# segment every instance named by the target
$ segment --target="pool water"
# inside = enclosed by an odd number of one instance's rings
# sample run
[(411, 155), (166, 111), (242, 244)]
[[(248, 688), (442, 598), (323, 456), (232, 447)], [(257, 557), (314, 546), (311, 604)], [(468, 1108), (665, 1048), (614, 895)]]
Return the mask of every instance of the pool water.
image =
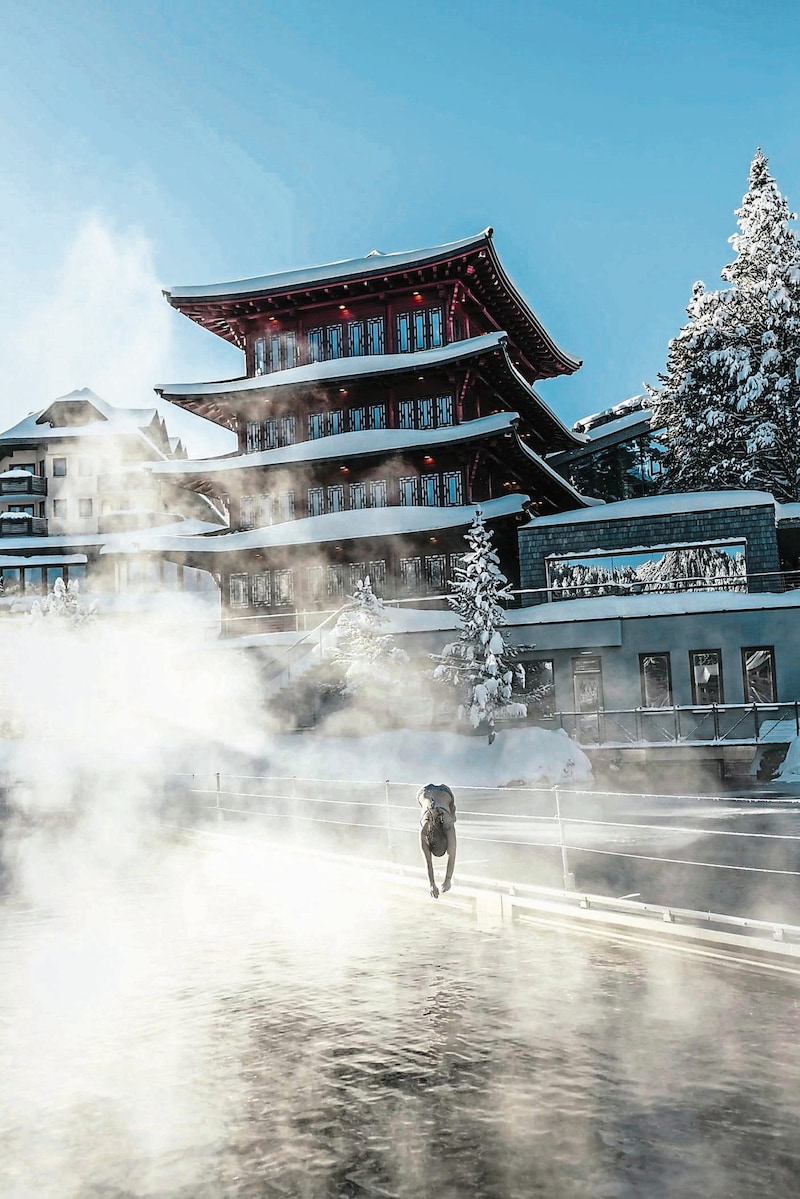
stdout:
[(325, 863), (311, 867), (263, 849), (210, 841), (203, 852), (193, 845), (152, 847), (148, 856), (106, 869), (98, 862), (35, 872), (0, 909), (0, 1192), (3, 1199), (206, 1199), (283, 1196), (526, 1197), (795, 1196), (800, 1188), (800, 989), (795, 982), (660, 951), (618, 946), (595, 937), (512, 926), (486, 932), (447, 899), (431, 900), (424, 886), (401, 895), (373, 878)]

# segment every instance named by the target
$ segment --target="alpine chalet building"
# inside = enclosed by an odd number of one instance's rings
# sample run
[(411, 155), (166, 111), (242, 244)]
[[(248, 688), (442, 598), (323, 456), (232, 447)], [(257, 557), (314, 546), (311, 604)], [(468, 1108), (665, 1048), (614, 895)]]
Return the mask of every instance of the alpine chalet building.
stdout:
[(221, 583), (225, 628), (244, 633), (278, 625), (253, 619), (337, 606), (368, 573), (377, 594), (389, 598), (423, 597), (445, 593), (477, 505), (493, 532), (502, 567), (513, 584), (519, 585), (518, 527), (535, 515), (548, 515), (590, 504), (546, 462), (547, 455), (582, 443), (537, 396), (535, 381), (574, 373), (581, 363), (560, 349), (507, 276), (488, 228), (477, 237), (403, 254), (373, 251), (363, 258), (236, 282), (174, 288), (164, 294), (174, 309), (243, 350), (245, 376), (230, 381), (157, 387), (162, 397), (237, 433), (237, 453), (210, 459), (160, 463), (151, 469), (204, 495), (228, 510), (230, 530), (205, 536), (171, 539), (161, 549), (185, 563), (214, 571)]

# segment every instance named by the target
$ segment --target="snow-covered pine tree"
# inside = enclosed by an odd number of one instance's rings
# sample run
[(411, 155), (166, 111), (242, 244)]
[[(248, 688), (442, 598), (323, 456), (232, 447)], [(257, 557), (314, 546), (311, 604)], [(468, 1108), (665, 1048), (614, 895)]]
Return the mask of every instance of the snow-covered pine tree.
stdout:
[(795, 218), (769, 172), (767, 160), (759, 148), (750, 167), (749, 188), (736, 212), (739, 231), (730, 238), (737, 258), (721, 272), (730, 288), (709, 293), (697, 283), (687, 312), (690, 320), (671, 343), (660, 389), (649, 388), (654, 408), (654, 424), (664, 424), (666, 448), (664, 483), (665, 490), (753, 487), (768, 490), (782, 501), (800, 498), (800, 240), (790, 224)]
[(382, 600), (374, 594), (369, 575), (358, 581), (352, 598), (352, 606), (345, 610), (338, 619), (335, 628), (336, 636), (335, 663), (346, 666), (344, 692), (351, 694), (377, 689), (393, 689), (397, 684), (402, 665), (408, 661), (406, 652), (396, 646), (392, 635), (382, 631), (387, 623)]
[(54, 583), (53, 590), (41, 599), (34, 602), (29, 615), (32, 620), (37, 621), (45, 619), (54, 626), (57, 624), (63, 627), (76, 627), (97, 616), (95, 603), (85, 606), (80, 600), (78, 583), (74, 580), (65, 585), (63, 578), (57, 578)]
[(486, 729), (489, 745), (495, 740), (495, 722), (497, 717), (520, 718), (528, 715), (525, 704), (512, 702), (512, 686), (516, 672), (508, 663), (517, 651), (506, 644), (500, 630), (507, 623), (502, 601), (510, 598), (510, 586), (500, 568), (498, 555), (493, 547), (491, 533), (484, 524), (482, 511), (478, 508), (465, 538), (470, 546), (455, 571), (456, 577), (450, 584), (453, 594), (448, 597), (449, 606), (459, 615), (461, 630), (458, 641), (446, 645), (433, 672), (434, 679), (452, 686), (459, 696), (458, 714), (460, 719), (468, 719), (473, 728)]

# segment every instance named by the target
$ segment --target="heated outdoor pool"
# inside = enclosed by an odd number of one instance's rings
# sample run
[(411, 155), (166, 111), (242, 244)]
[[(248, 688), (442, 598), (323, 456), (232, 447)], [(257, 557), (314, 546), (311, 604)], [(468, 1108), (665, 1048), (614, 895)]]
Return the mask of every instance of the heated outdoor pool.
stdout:
[(25, 904), (9, 897), (0, 911), (0, 1191), (4, 1199), (217, 1199), (224, 1196), (346, 1196), (527, 1197), (796, 1196), (800, 1187), (800, 982), (658, 951), (617, 946), (589, 936), (510, 927), (487, 933), (445, 900), (429, 900), (425, 889), (401, 895), (331, 865), (298, 869), (292, 858), (269, 858), (262, 849), (212, 843), (206, 853), (190, 846), (153, 848), (145, 870), (139, 858), (107, 873), (101, 865), (60, 874), (51, 861)]

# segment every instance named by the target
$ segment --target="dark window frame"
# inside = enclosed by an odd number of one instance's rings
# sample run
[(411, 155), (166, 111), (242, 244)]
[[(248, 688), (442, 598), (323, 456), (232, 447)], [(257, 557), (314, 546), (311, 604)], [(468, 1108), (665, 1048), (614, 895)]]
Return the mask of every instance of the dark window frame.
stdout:
[(645, 653), (639, 653), (638, 657), (639, 663), (639, 672), (642, 706), (648, 710), (654, 706), (647, 703), (645, 667), (645, 660), (653, 658), (666, 658), (666, 668), (668, 703), (658, 707), (672, 707), (674, 703), (674, 694), (672, 677), (671, 658), (669, 651), (653, 651)]
[[(724, 704), (724, 681), (722, 649), (718, 647), (688, 650), (689, 660), (689, 667), (692, 701), (692, 705), (696, 707), (704, 707), (713, 704)], [(713, 701), (702, 701), (697, 698), (697, 687), (694, 666), (694, 657), (701, 655), (717, 655), (719, 666), (718, 676), (719, 694), (718, 700)]]
[[(741, 655), (743, 682), (743, 695), (745, 704), (758, 702), (771, 703), (777, 703), (777, 671), (775, 650), (774, 646), (762, 645), (741, 647)], [(769, 654), (771, 665), (771, 683), (772, 699), (761, 701), (752, 699), (750, 695), (749, 676), (747, 669), (747, 655), (758, 652), (765, 652)]]

